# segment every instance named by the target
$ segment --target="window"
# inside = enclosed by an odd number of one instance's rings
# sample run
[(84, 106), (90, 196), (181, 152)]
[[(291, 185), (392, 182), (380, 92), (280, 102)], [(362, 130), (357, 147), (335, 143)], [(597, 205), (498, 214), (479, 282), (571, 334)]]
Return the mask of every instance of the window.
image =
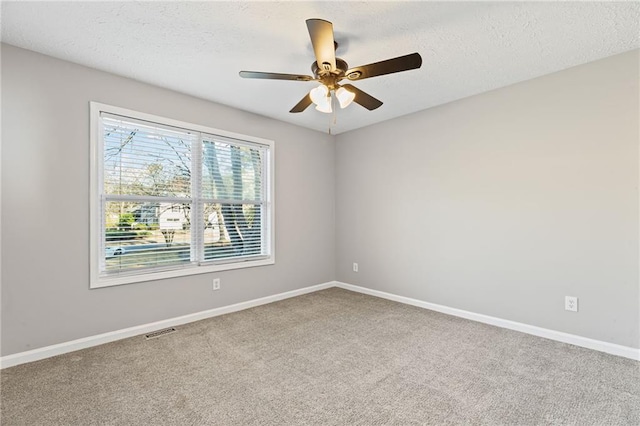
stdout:
[(274, 264), (272, 184), (273, 168), (273, 142), (91, 102), (92, 179), (91, 184), (91, 288), (231, 269)]

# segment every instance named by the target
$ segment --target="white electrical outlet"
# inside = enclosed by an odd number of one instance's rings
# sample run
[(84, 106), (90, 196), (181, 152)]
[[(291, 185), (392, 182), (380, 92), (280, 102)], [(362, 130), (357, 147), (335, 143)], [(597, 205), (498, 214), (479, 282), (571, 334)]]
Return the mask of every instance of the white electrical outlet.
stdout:
[(213, 282), (212, 289), (215, 291), (220, 289), (220, 280), (219, 278), (215, 278), (214, 280), (213, 278)]
[(569, 296), (565, 296), (565, 310), (569, 311), (578, 312), (578, 299), (577, 297)]
[(353, 272), (358, 272), (358, 263), (353, 263)]

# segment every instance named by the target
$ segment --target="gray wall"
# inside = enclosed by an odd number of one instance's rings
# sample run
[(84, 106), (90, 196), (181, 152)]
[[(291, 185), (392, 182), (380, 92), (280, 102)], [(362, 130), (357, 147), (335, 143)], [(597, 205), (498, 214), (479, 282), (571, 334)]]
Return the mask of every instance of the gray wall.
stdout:
[[(336, 148), (336, 206), (337, 280), (426, 301), (632, 347), (640, 348), (639, 323), (638, 228), (639, 60), (637, 50), (337, 136)], [(579, 314), (564, 311), (564, 295), (579, 296)], [(352, 262), (359, 262), (359, 273), (352, 272)]]
[[(639, 348), (640, 297), (638, 270), (638, 144), (640, 128), (638, 50), (355, 131), (333, 137), (9, 46), (2, 45), (2, 356), (9, 354), (226, 305), (325, 282), (333, 279), (462, 309)], [(222, 291), (211, 292), (211, 274), (88, 290), (89, 206), (88, 102), (92, 100), (276, 141), (276, 265), (214, 274), (222, 278)], [(580, 296), (579, 314), (563, 311), (564, 295)], [(351, 272), (351, 262), (359, 262), (360, 273)]]
[[(2, 356), (44, 346), (226, 305), (334, 280), (334, 138), (330, 136), (80, 66), (3, 44), (2, 56)], [(96, 101), (231, 131), (276, 140), (276, 171), (276, 264), (272, 266), (140, 283), (89, 291), (89, 101)], [(222, 277), (222, 290), (215, 292), (210, 289), (213, 276)]]

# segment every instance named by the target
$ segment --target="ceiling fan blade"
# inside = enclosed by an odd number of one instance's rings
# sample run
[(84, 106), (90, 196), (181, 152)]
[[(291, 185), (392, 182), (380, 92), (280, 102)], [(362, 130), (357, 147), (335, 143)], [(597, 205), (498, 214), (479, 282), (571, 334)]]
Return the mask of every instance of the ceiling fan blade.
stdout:
[(350, 84), (346, 84), (341, 86), (355, 94), (354, 102), (358, 103), (364, 107), (369, 110), (374, 110), (380, 107), (384, 103), (363, 91)]
[(298, 113), (303, 111), (309, 106), (312, 104), (312, 101), (309, 94), (308, 94), (299, 101), (289, 112), (292, 113)]
[(328, 21), (320, 19), (308, 19), (306, 22), (313, 47), (316, 58), (317, 64), (320, 70), (334, 72), (336, 69), (335, 48), (333, 28), (332, 23)]
[(283, 80), (304, 81), (311, 81), (316, 80), (312, 77), (307, 75), (303, 75), (287, 74), (266, 72), (248, 71), (240, 71), (239, 73), (240, 77), (246, 78), (267, 79)]
[(349, 69), (345, 73), (348, 79), (352, 81), (399, 72), (420, 68), (422, 63), (422, 57), (417, 53), (413, 53), (407, 55), (370, 64), (356, 67)]

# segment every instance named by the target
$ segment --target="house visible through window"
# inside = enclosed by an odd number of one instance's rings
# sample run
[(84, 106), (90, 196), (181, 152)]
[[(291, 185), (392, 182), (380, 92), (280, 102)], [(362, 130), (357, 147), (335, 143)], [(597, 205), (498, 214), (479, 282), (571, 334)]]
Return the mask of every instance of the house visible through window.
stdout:
[(92, 275), (91, 286), (96, 287), (244, 267), (273, 264), (272, 172), (273, 142), (99, 104), (92, 102)]

